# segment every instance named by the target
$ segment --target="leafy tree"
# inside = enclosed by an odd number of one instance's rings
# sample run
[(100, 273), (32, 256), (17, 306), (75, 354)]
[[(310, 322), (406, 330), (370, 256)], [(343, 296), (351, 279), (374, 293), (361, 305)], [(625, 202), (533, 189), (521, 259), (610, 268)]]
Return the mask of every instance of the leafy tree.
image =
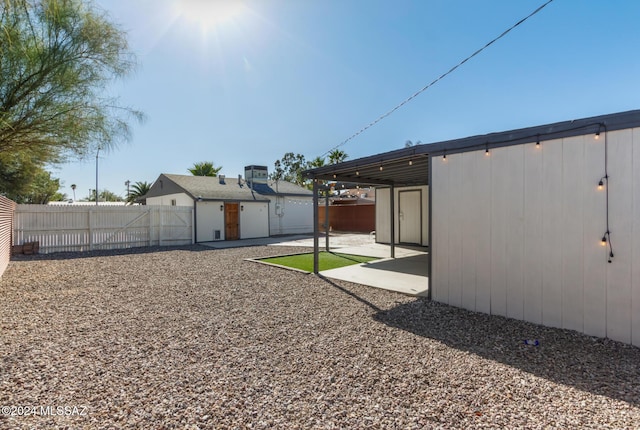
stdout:
[[(122, 197), (110, 191), (105, 189), (98, 194), (98, 202), (121, 202), (125, 200)], [(96, 196), (95, 189), (92, 189), (89, 196), (85, 197), (80, 201), (88, 202), (86, 201), (95, 202)]]
[(275, 161), (274, 166), (274, 172), (269, 176), (273, 180), (282, 180), (294, 183), (301, 186), (305, 185), (305, 180), (302, 174), (303, 171), (308, 168), (308, 164), (306, 161), (304, 156), (300, 154), (294, 154), (292, 151), (284, 154), (283, 159)]
[(129, 204), (133, 204), (139, 199), (146, 195), (149, 191), (153, 183), (145, 182), (137, 182), (132, 185), (128, 196), (126, 200)]
[(40, 168), (38, 164), (33, 162), (31, 158), (21, 153), (9, 153), (0, 151), (0, 194), (4, 194), (9, 198), (16, 200), (16, 196), (23, 195), (29, 192), (29, 188), (34, 176), (35, 171)]
[(88, 190), (90, 191), (89, 195), (79, 200), (82, 202), (88, 202), (92, 201), (95, 202), (95, 190), (93, 189)]
[(187, 169), (191, 174), (195, 176), (217, 176), (222, 167), (215, 167), (213, 162), (204, 161), (206, 162), (202, 162), (194, 163), (194, 167)]
[(406, 140), (405, 143), (404, 147), (407, 148), (409, 148), (416, 145), (420, 145), (421, 143), (421, 141), (419, 140), (415, 142), (415, 143), (410, 140)]
[(1, 175), (0, 182), (0, 189), (4, 177), (11, 176), (11, 181), (16, 181), (16, 179), (24, 179), (20, 184), (9, 189), (5, 189), (4, 194), (17, 203), (26, 204), (45, 204), (51, 201), (57, 201), (64, 200), (68, 197), (63, 194), (59, 193), (60, 183), (60, 179), (51, 177), (51, 173), (36, 165), (32, 164), (27, 161), (19, 162), (16, 168), (5, 170), (6, 165), (0, 166)]
[(135, 65), (135, 57), (129, 52), (125, 34), (109, 21), (108, 16), (90, 1), (76, 0), (4, 0), (0, 6), (0, 153), (29, 158), (41, 166), (48, 162), (60, 162), (72, 155), (83, 156), (94, 152), (97, 147), (109, 148), (130, 137), (130, 119), (142, 120), (142, 114), (130, 108), (119, 106), (118, 99), (103, 96), (107, 87), (114, 79), (124, 77), (132, 71)]
[(99, 193), (99, 201), (112, 202), (121, 202), (125, 200), (121, 197), (121, 196), (114, 193), (106, 189)]
[(343, 151), (339, 149), (334, 149), (329, 153), (328, 160), (329, 164), (335, 164), (340, 163), (344, 161), (348, 158), (348, 155)]

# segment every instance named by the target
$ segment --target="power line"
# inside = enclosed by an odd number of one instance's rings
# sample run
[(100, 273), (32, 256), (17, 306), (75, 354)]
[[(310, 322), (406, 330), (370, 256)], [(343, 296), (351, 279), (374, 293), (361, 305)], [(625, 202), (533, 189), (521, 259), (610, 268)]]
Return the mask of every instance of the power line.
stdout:
[(453, 72), (465, 63), (480, 53), (494, 43), (499, 40), (511, 31), (539, 12), (554, 0), (548, 0), (547, 2), (538, 7), (538, 8), (506, 30), (498, 36), (473, 53), (431, 82), (404, 100), (393, 108), (376, 119), (346, 139), (323, 154), (321, 157), (328, 155), (332, 151), (341, 147), (384, 119), (389, 116), (432, 86)]

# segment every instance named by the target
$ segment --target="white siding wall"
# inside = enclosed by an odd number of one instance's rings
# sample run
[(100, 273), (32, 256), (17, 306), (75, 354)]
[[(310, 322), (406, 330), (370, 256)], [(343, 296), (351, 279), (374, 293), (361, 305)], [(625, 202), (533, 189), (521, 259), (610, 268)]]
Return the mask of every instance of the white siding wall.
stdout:
[(9, 263), (11, 255), (14, 213), (15, 207), (15, 202), (12, 201), (3, 196), (0, 196), (0, 277), (4, 273)]
[(172, 205), (172, 200), (176, 200), (176, 206), (188, 206), (193, 207), (194, 202), (193, 199), (184, 193), (176, 193), (162, 196), (154, 197), (147, 198), (147, 205)]
[[(420, 244), (424, 246), (428, 246), (428, 219), (429, 213), (428, 209), (429, 197), (428, 195), (429, 191), (429, 186), (416, 186), (414, 187), (398, 187), (394, 189), (394, 199), (395, 211), (394, 218), (395, 242), (400, 243), (400, 193), (404, 191), (420, 190), (422, 199), (421, 206), (421, 213), (404, 213), (403, 216), (408, 217), (414, 216), (421, 217), (422, 229), (421, 240)], [(376, 195), (375, 221), (376, 229), (376, 241), (380, 243), (390, 243), (390, 211), (389, 207), (390, 203), (390, 188), (376, 188)]]
[(271, 197), (270, 212), (270, 235), (313, 233), (313, 197), (293, 197), (279, 196), (277, 197)]
[(269, 225), (268, 216), (269, 204), (264, 202), (250, 202), (248, 203), (241, 203), (242, 210), (240, 212), (240, 238), (243, 239), (263, 237), (269, 237)]
[(608, 132), (610, 227), (615, 256), (611, 265), (607, 261), (608, 250), (599, 242), (606, 229), (606, 192), (596, 187), (604, 172), (604, 132), (598, 141), (591, 135), (544, 141), (538, 149), (534, 143), (493, 149), (488, 157), (483, 150), (432, 159), (432, 296), (434, 300), (477, 311), (511, 317), (545, 325), (576, 330), (590, 335), (606, 337), (640, 346), (640, 129)]
[(223, 202), (213, 202), (207, 201), (205, 202), (196, 202), (196, 228), (197, 242), (203, 242), (216, 240), (214, 232), (218, 229), (220, 232), (220, 240), (225, 240), (224, 210), (220, 210), (220, 206), (224, 204)]

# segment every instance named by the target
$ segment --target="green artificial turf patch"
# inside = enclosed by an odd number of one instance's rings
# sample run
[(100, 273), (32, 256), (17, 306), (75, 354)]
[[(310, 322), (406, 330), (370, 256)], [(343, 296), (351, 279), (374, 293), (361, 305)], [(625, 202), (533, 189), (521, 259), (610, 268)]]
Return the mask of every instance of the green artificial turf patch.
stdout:
[[(322, 271), (367, 262), (378, 259), (379, 258), (345, 254), (340, 254), (328, 252), (319, 252), (319, 271)], [(289, 267), (309, 272), (313, 272), (314, 257), (313, 253), (306, 253), (293, 255), (260, 259), (260, 261), (273, 264)]]

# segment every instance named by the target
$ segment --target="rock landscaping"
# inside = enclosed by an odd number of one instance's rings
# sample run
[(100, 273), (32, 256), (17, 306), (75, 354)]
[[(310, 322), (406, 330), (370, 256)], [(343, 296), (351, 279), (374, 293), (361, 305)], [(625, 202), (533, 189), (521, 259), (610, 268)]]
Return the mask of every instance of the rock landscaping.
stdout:
[(579, 428), (608, 429), (637, 428), (640, 422), (640, 348), (495, 316), (484, 315), (386, 291), (249, 262), (243, 259), (298, 252), (300, 248), (258, 247), (219, 250), (194, 246), (179, 248), (150, 248), (122, 251), (16, 256), (0, 280), (0, 428), (129, 429), (149, 428), (158, 429), (367, 429)]

